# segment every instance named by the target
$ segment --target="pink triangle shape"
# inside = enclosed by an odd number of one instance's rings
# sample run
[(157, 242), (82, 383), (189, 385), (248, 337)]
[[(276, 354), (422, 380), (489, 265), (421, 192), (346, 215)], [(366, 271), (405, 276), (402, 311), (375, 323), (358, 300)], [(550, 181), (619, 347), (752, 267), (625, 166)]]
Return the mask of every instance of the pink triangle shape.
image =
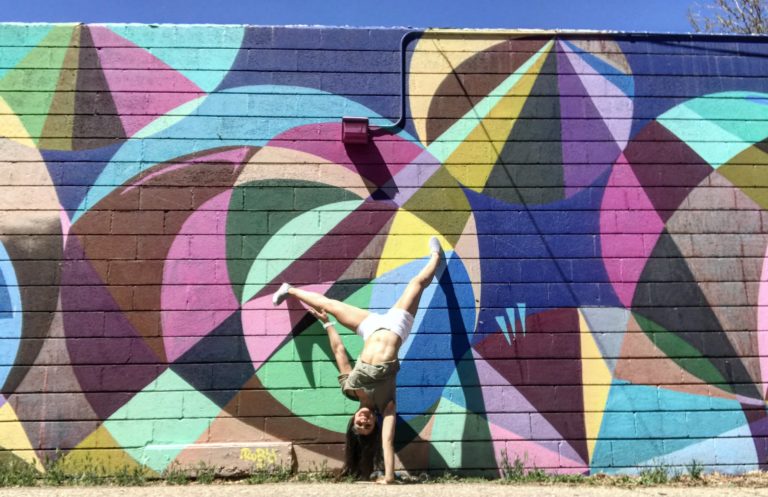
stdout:
[(606, 187), (600, 214), (600, 237), (603, 261), (609, 278), (620, 300), (625, 307), (630, 307), (639, 278), (664, 228), (664, 223), (622, 153), (614, 167)]
[(205, 203), (189, 217), (171, 246), (163, 272), (163, 282), (161, 297), (163, 339), (169, 363), (176, 360), (236, 311), (240, 304), (232, 291), (226, 267), (226, 225), (219, 220), (219, 214), (228, 210), (232, 191), (228, 190)]
[(99, 59), (113, 99), (127, 136), (131, 136), (158, 117), (179, 106), (206, 94), (206, 93), (179, 72), (155, 57), (148, 51), (119, 36), (103, 26), (89, 26), (94, 43), (98, 48)]
[(764, 399), (768, 394), (768, 247), (764, 256), (759, 288), (758, 297), (757, 317), (758, 321), (758, 347), (760, 362), (761, 377), (763, 384), (763, 393)]

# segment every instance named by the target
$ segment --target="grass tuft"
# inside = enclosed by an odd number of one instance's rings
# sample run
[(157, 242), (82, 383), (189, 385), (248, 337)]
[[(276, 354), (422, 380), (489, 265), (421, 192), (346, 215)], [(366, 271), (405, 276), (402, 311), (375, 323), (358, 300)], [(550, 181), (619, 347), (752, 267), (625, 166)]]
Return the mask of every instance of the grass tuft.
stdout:
[(693, 459), (686, 467), (688, 474), (692, 480), (702, 480), (704, 468), (703, 464), (695, 459)]
[(660, 463), (643, 469), (639, 473), (639, 484), (644, 486), (655, 485), (660, 485), (668, 483), (670, 479), (670, 473), (669, 469), (665, 464)]
[(164, 470), (161, 476), (167, 485), (186, 485), (190, 483), (191, 479), (188, 474), (186, 469), (175, 463), (173, 463)]
[(291, 480), (293, 475), (290, 469), (280, 465), (266, 468), (254, 468), (246, 478), (245, 483), (253, 485), (267, 483), (277, 483)]

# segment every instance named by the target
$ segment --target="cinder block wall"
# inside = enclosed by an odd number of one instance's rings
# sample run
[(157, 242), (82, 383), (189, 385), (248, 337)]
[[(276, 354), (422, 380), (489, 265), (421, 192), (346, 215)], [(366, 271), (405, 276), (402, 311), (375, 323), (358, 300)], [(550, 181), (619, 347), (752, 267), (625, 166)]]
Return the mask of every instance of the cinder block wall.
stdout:
[[(378, 127), (400, 118), (400, 45), (406, 30), (221, 26), (0, 24), (0, 445), (4, 457), (20, 457), (41, 468), (46, 457), (118, 467), (142, 464), (157, 472), (202, 461), (235, 469), (289, 464), (300, 470), (341, 465), (343, 432), (355, 405), (341, 396), (324, 329), (295, 302), (272, 309), (269, 296), (283, 280), (371, 310), (388, 309), (428, 256), (427, 240), (434, 234), (447, 250), (448, 271), (424, 292), (413, 335), (401, 348), (397, 400), (398, 465), (410, 471), (497, 470), (506, 458), (560, 473), (635, 472), (644, 466), (704, 464), (709, 471), (744, 472), (768, 463), (766, 389), (768, 200), (768, 46), (765, 38), (425, 31), (406, 38), (406, 128), (377, 134), (367, 146), (342, 144), (341, 116), (366, 116)], [(351, 359), (361, 352), (361, 339), (341, 328)]]

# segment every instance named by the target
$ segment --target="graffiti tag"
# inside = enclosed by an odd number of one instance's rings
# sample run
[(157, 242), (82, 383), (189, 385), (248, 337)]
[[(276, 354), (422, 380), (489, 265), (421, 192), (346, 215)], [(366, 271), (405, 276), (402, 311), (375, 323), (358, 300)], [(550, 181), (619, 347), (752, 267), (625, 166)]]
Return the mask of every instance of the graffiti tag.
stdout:
[(250, 449), (248, 448), (242, 448), (240, 451), (240, 458), (241, 460), (253, 462), (256, 468), (264, 468), (276, 464), (278, 459), (278, 454), (275, 449), (263, 448)]

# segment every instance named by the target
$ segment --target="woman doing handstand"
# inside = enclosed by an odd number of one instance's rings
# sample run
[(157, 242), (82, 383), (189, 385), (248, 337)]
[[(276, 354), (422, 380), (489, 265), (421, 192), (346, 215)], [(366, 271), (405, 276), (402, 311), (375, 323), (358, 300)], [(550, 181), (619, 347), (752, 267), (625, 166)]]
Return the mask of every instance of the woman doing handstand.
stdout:
[[(273, 296), (273, 305), (279, 305), (289, 296), (293, 296), (310, 307), (309, 311), (321, 321), (328, 334), (330, 343), (340, 374), (338, 378), (343, 394), (349, 398), (360, 402), (360, 406), (349, 421), (346, 437), (345, 465), (342, 474), (367, 479), (383, 458), (384, 476), (382, 483), (394, 482), (394, 440), (396, 407), (395, 396), (395, 377), (399, 368), (398, 353), (401, 346), (409, 336), (423, 291), (430, 284), (438, 269), (444, 263), (442, 250), (438, 240), (433, 237), (429, 243), (431, 254), (429, 262), (408, 284), (395, 305), (384, 314), (373, 313), (324, 296), (320, 294), (299, 289), (284, 283)], [(344, 345), (327, 314), (333, 315), (343, 326), (356, 331), (364, 340), (363, 350), (353, 368), (350, 364)], [(383, 418), (380, 424), (377, 418), (376, 412)]]

